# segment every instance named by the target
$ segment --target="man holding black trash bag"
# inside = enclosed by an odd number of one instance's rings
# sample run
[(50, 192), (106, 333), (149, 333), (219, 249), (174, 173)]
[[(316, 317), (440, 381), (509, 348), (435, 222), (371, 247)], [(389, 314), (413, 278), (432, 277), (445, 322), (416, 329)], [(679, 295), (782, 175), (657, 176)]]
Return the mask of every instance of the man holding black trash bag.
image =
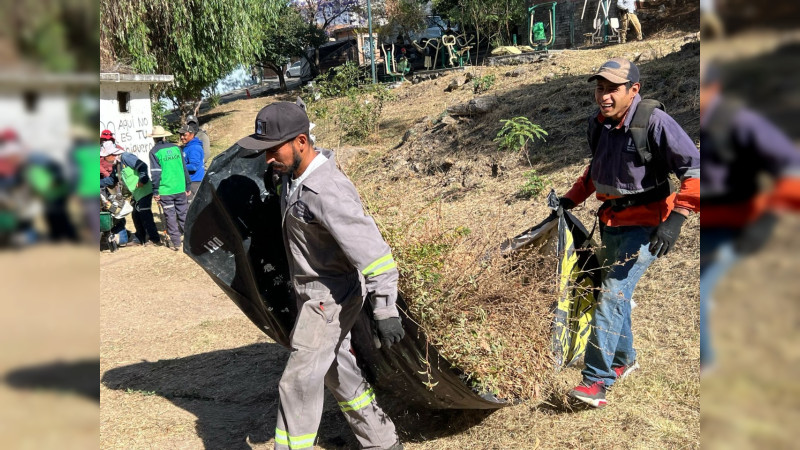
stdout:
[[(631, 298), (637, 282), (653, 261), (674, 247), (682, 225), (690, 211), (698, 212), (700, 199), (700, 155), (695, 145), (679, 124), (663, 110), (663, 105), (653, 100), (644, 100), (638, 95), (641, 87), (638, 68), (627, 59), (613, 58), (602, 65), (588, 81), (596, 81), (595, 98), (600, 110), (589, 117), (588, 139), (593, 158), (584, 173), (560, 201), (562, 209), (571, 209), (594, 193), (603, 204), (598, 211), (602, 244), (597, 253), (602, 270), (602, 284), (586, 350), (583, 381), (568, 394), (594, 407), (606, 407), (606, 392), (615, 382), (623, 379), (638, 368), (631, 327)], [(669, 178), (671, 172), (680, 180), (680, 190), (676, 193)]]
[(365, 214), (355, 187), (337, 167), (332, 151), (314, 148), (309, 136), (309, 120), (303, 109), (294, 103), (278, 102), (266, 106), (257, 114), (254, 134), (239, 140), (238, 145), (244, 148), (264, 152), (271, 173), (268, 179), (280, 178), (275, 191), (280, 195), (283, 221), (283, 238), (298, 306), (298, 315), (290, 337), (291, 353), (279, 385), (280, 402), (275, 433), (275, 449), (313, 448), (322, 414), (324, 385), (332, 392), (362, 447), (398, 450), (403, 448), (397, 437), (394, 425), (375, 401), (375, 393), (363, 378), (350, 347), (350, 332), (363, 306), (362, 285), (363, 278), (371, 306), (379, 339), (385, 349), (402, 340), (404, 333), (396, 306), (398, 272), (389, 247), (383, 239), (373, 219)]

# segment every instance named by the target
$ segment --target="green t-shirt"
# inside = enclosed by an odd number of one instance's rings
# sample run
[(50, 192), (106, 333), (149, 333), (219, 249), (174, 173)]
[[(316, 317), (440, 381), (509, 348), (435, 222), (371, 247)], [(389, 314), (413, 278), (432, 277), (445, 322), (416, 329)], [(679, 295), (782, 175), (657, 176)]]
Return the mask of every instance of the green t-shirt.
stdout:
[(181, 150), (176, 146), (172, 146), (161, 148), (154, 154), (162, 170), (158, 189), (159, 195), (166, 196), (186, 192), (187, 188), (185, 174), (183, 158)]
[(98, 197), (100, 194), (100, 187), (98, 175), (100, 172), (100, 163), (99, 150), (96, 144), (90, 145), (82, 145), (76, 148), (73, 155), (75, 163), (78, 169), (77, 195), (81, 197)]
[(131, 191), (133, 196), (136, 201), (153, 192), (152, 186), (152, 182), (148, 180), (148, 182), (141, 187), (137, 187), (139, 180), (139, 175), (133, 168), (123, 165), (121, 176), (123, 182), (130, 192)]

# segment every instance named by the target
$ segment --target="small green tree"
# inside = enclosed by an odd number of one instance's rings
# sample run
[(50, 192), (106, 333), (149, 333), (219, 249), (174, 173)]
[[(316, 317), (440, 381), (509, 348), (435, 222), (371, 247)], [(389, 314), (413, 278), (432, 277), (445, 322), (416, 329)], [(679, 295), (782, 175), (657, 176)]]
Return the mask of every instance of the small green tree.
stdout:
[(528, 199), (538, 196), (545, 188), (547, 184), (547, 179), (544, 177), (538, 174), (536, 170), (531, 170), (524, 173), (524, 177), (525, 181), (518, 191), (517, 196), (521, 198)]
[(530, 142), (539, 139), (545, 141), (544, 136), (549, 135), (546, 131), (538, 125), (533, 123), (527, 118), (523, 116), (519, 116), (511, 119), (500, 120), (503, 126), (493, 141), (498, 143), (500, 150), (507, 151), (517, 151), (525, 153), (527, 158), (528, 153), (528, 146)]

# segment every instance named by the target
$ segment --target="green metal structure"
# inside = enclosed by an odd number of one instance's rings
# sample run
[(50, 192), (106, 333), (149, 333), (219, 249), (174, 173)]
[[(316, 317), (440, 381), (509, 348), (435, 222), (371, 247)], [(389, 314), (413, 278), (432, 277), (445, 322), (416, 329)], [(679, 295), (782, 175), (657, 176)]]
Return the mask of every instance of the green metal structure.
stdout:
[[(557, 1), (547, 2), (531, 6), (528, 10), (529, 14), (529, 43), (538, 52), (546, 52), (554, 45), (556, 32), (556, 7)], [(550, 35), (548, 39), (545, 26), (543, 21), (534, 22), (537, 9), (546, 13), (549, 21), (550, 29)]]

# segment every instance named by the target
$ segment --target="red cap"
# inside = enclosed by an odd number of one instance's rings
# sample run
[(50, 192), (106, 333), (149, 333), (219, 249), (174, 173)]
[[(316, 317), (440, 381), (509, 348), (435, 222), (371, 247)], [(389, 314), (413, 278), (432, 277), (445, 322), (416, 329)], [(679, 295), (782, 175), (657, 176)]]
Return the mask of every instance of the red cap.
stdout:
[(106, 129), (101, 132), (100, 137), (102, 139), (114, 139), (113, 133), (110, 130)]
[(3, 141), (14, 141), (18, 140), (18, 136), (16, 132), (16, 131), (11, 128), (8, 128), (0, 132), (0, 140)]

